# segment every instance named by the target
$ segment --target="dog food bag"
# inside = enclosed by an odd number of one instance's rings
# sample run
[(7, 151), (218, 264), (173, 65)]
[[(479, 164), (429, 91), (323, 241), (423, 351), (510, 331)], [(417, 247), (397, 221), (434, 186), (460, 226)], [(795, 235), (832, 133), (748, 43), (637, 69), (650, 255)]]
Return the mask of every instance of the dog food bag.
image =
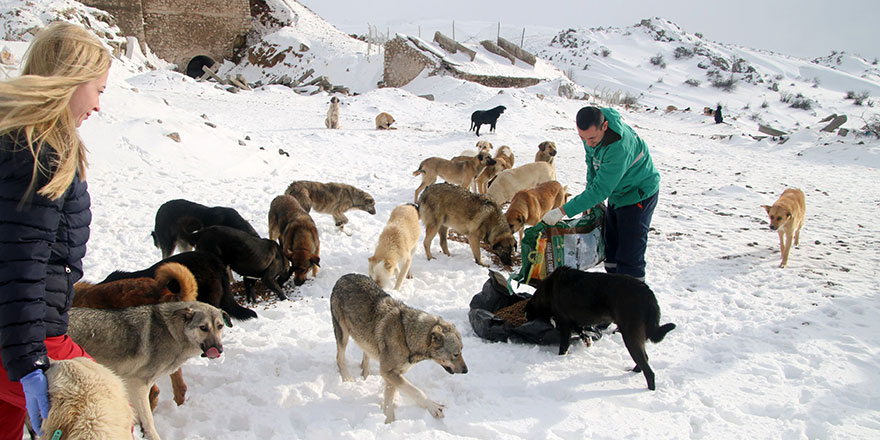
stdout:
[(510, 279), (535, 286), (557, 267), (564, 265), (584, 271), (599, 264), (604, 260), (604, 241), (602, 235), (602, 225), (604, 220), (605, 204), (598, 204), (582, 216), (574, 219), (565, 219), (552, 226), (539, 222), (536, 226), (526, 229), (521, 245), (522, 265), (520, 272), (512, 275)]

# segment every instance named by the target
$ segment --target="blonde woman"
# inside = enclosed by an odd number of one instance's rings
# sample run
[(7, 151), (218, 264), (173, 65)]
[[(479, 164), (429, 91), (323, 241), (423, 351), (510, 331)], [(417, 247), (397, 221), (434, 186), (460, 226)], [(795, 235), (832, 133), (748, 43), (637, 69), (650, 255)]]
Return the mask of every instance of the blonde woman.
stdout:
[(0, 242), (3, 250), (0, 254), (0, 357), (3, 371), (0, 375), (0, 440), (21, 439), (25, 416), (29, 415), (33, 427), (38, 431), (50, 408), (44, 372), (51, 361), (88, 355), (67, 336), (68, 314), (73, 295), (73, 285), (82, 275), (82, 260), (89, 235), (90, 201), (85, 180), (86, 150), (76, 130), (92, 113), (100, 110), (99, 98), (106, 86), (111, 59), (105, 46), (89, 31), (69, 23), (54, 23), (38, 33), (29, 47), (21, 77), (0, 82)]

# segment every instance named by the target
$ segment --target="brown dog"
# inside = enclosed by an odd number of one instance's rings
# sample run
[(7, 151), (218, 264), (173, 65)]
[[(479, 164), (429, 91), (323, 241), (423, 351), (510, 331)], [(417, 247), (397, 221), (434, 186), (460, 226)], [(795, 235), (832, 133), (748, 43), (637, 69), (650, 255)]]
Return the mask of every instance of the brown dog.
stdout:
[(320, 258), (320, 244), (317, 229), (311, 217), (294, 197), (289, 195), (277, 196), (270, 204), (269, 217), (269, 235), (272, 240), (278, 239), (284, 254), (291, 263), (291, 267), (294, 277), (294, 284), (298, 286), (305, 282), (308, 271), (312, 270), (312, 277), (316, 276), (319, 268)]
[(785, 190), (779, 198), (772, 206), (762, 205), (769, 215), (770, 221), (769, 229), (778, 231), (780, 249), (782, 256), (782, 260), (779, 266), (781, 268), (786, 267), (793, 240), (795, 246), (799, 246), (799, 234), (804, 222), (805, 214), (805, 197), (803, 192), (799, 189), (794, 189), (790, 188)]
[(517, 192), (514, 196), (505, 215), (512, 232), (519, 232), (519, 241), (522, 242), (523, 230), (526, 225), (535, 226), (547, 212), (562, 205), (565, 201), (565, 189), (556, 181), (547, 181), (534, 188)]
[(496, 160), (496, 164), (492, 165), (487, 165), (479, 175), (476, 180), (476, 193), (485, 194), (493, 179), (502, 171), (513, 168), (514, 164), (514, 156), (509, 146), (503, 145), (498, 150), (494, 158)]
[(396, 121), (389, 113), (383, 112), (376, 116), (375, 121), (375, 125), (377, 130), (396, 130), (396, 127), (390, 127)]
[(485, 166), (495, 164), (495, 160), (485, 153), (478, 153), (476, 156), (464, 158), (457, 160), (449, 160), (437, 157), (431, 157), (426, 159), (421, 162), (419, 168), (413, 172), (413, 176), (417, 176), (422, 175), (422, 182), (415, 192), (414, 198), (414, 202), (418, 204), (419, 194), (427, 187), (435, 182), (439, 176), (449, 183), (456, 184), (467, 189)]
[(552, 164), (554, 163), (555, 155), (557, 154), (557, 150), (554, 142), (550, 141), (543, 141), (538, 146), (538, 151), (535, 156), (535, 162), (543, 161)]

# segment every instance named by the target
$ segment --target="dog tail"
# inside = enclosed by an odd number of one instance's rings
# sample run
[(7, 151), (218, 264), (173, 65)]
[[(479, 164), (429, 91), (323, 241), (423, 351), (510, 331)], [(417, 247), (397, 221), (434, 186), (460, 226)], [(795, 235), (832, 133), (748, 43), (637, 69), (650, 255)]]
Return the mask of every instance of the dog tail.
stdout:
[(417, 176), (421, 174), (425, 174), (421, 167), (419, 169), (413, 172), (413, 176)]
[(667, 333), (677, 327), (674, 323), (668, 323), (654, 329), (648, 336), (650, 340), (654, 343), (658, 343), (662, 341)]
[(156, 271), (155, 278), (157, 286), (160, 290), (166, 289), (172, 293), (173, 297), (172, 301), (196, 301), (198, 290), (198, 285), (195, 278), (189, 269), (181, 264), (173, 262), (168, 262), (158, 267)]

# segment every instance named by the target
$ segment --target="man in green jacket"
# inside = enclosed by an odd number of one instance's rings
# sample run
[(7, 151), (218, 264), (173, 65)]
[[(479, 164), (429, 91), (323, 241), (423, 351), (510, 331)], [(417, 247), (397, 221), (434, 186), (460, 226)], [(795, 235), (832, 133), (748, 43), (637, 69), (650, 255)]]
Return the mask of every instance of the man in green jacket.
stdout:
[(576, 119), (578, 133), (584, 144), (587, 168), (587, 183), (583, 192), (562, 206), (547, 213), (541, 220), (552, 226), (564, 217), (576, 215), (607, 199), (608, 203), (603, 232), (606, 252), (605, 272), (631, 275), (643, 281), (645, 277), (645, 254), (650, 223), (658, 199), (660, 175), (654, 165), (646, 144), (631, 127), (623, 123), (618, 112), (612, 108), (583, 107), (578, 113)]

